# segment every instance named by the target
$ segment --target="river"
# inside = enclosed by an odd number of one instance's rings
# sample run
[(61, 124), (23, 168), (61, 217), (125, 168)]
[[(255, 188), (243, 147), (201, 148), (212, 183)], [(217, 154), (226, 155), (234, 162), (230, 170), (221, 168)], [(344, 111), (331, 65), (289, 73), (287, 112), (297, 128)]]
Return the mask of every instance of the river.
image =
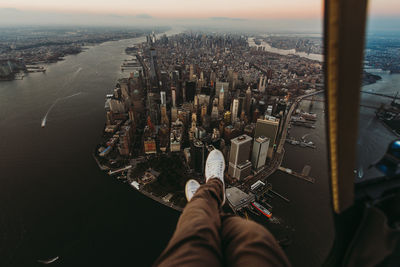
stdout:
[[(63, 266), (76, 266), (123, 265), (127, 263), (141, 265), (149, 265), (161, 252), (174, 230), (179, 214), (131, 189), (128, 185), (119, 183), (99, 170), (91, 155), (94, 148), (101, 139), (101, 133), (105, 122), (104, 107), (105, 94), (112, 90), (118, 78), (128, 75), (120, 72), (120, 65), (124, 59), (129, 58), (124, 51), (127, 46), (145, 41), (145, 37), (103, 43), (92, 47), (80, 54), (67, 56), (64, 61), (48, 65), (46, 73), (35, 73), (27, 75), (24, 79), (0, 83), (0, 178), (0, 266), (34, 266), (37, 260), (60, 256), (58, 263)], [(41, 127), (42, 119), (47, 115), (46, 128)]]

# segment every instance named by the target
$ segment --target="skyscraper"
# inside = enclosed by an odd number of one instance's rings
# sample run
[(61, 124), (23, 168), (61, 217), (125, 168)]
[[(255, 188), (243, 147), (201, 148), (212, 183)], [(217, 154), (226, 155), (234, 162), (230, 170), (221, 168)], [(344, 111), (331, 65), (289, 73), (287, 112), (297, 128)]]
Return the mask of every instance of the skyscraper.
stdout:
[(213, 102), (213, 104), (211, 114), (211, 119), (213, 120), (217, 120), (219, 116), (218, 107), (218, 100), (216, 97)]
[(188, 81), (185, 83), (186, 95), (186, 101), (189, 102), (193, 102), (196, 92), (196, 82), (194, 81)]
[(164, 91), (160, 91), (161, 103), (161, 105), (166, 105), (166, 92)]
[(176, 89), (175, 87), (171, 87), (172, 102), (172, 106), (175, 107), (176, 107)]
[(161, 106), (161, 125), (165, 125), (169, 127), (169, 120), (167, 114), (166, 106), (167, 105), (163, 104)]
[(153, 48), (151, 48), (150, 51), (150, 79), (151, 79), (153, 83), (154, 80), (156, 84), (158, 84), (157, 75), (157, 53), (155, 49)]
[(251, 116), (250, 112), (251, 106), (251, 92), (250, 85), (246, 91), (245, 108), (246, 115), (249, 117)]
[(124, 156), (128, 156), (130, 152), (132, 130), (131, 132), (131, 126), (129, 125), (125, 125), (121, 127), (118, 148), (120, 155)]
[(170, 139), (170, 151), (172, 152), (176, 152), (180, 151), (181, 147), (182, 136), (183, 132), (183, 124), (181, 121), (177, 120), (178, 121), (172, 122), (171, 126)]
[(239, 179), (240, 177), (239, 175), (243, 168), (248, 168), (251, 145), (252, 138), (246, 135), (242, 135), (236, 138), (231, 139), (231, 146), (229, 158), (228, 174), (233, 177)]
[(264, 93), (266, 88), (267, 77), (263, 76), (261, 76), (260, 79), (259, 83), (259, 87), (258, 88), (261, 93)]
[(228, 95), (229, 83), (227, 82), (216, 82), (215, 91), (215, 95), (219, 96), (221, 90), (223, 89), (224, 91), (224, 99), (226, 99)]
[(197, 117), (196, 113), (193, 113), (192, 115), (191, 128), (189, 130), (189, 140), (194, 140), (195, 134), (197, 130)]
[(190, 64), (189, 69), (189, 80), (193, 80), (194, 76), (193, 78), (194, 74), (194, 68), (193, 64)]
[(265, 137), (269, 138), (270, 142), (269, 143), (268, 158), (272, 158), (273, 152), (273, 148), (276, 141), (277, 134), (279, 126), (279, 119), (277, 119), (273, 117), (270, 118), (272, 119), (257, 119), (256, 127), (255, 132), (254, 138), (257, 138), (261, 136), (265, 136)]
[(203, 120), (205, 115), (207, 115), (207, 105), (202, 105), (201, 108), (201, 118), (203, 122)]
[(166, 125), (162, 125), (159, 130), (158, 134), (159, 140), (159, 147), (162, 152), (166, 152), (169, 142), (169, 129)]
[(264, 136), (257, 137), (254, 141), (251, 160), (254, 170), (259, 170), (264, 166), (265, 166), (267, 156), (269, 147), (269, 143), (270, 143), (268, 138)]
[(171, 122), (175, 122), (177, 120), (178, 116), (178, 111), (176, 107), (172, 107), (171, 110)]
[(238, 99), (234, 99), (232, 103), (232, 107), (231, 118), (232, 123), (237, 120), (239, 109), (239, 101)]
[(221, 112), (225, 111), (224, 110), (224, 89), (222, 84), (222, 87), (220, 91), (219, 92), (219, 97), (218, 110)]
[(203, 142), (199, 140), (195, 140), (192, 144), (191, 150), (192, 152), (192, 162), (194, 170), (198, 173), (203, 174), (204, 172), (205, 163), (206, 155), (205, 146)]

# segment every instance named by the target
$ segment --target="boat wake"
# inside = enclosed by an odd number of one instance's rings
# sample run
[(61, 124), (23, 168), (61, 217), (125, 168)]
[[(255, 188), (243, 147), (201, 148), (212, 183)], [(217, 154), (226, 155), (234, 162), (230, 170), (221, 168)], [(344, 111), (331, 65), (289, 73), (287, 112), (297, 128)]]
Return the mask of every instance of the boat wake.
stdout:
[(47, 118), (49, 114), (54, 107), (57, 103), (58, 101), (63, 100), (74, 97), (75, 96), (79, 95), (83, 92), (79, 92), (77, 93), (76, 93), (72, 95), (60, 98), (57, 98), (49, 108), (46, 113), (44, 117), (42, 119), (41, 123), (41, 127), (44, 128), (46, 126)]
[(79, 73), (82, 69), (82, 67), (79, 67), (75, 73), (73, 74), (75, 75)]
[(56, 256), (56, 257), (46, 260), (37, 260), (37, 262), (44, 264), (50, 264), (58, 260), (59, 258), (59, 256)]

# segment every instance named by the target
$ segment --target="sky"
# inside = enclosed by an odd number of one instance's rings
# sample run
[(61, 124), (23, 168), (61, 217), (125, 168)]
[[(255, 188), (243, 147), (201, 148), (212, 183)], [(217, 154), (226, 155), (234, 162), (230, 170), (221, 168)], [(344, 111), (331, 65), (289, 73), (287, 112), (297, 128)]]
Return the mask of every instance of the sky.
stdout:
[[(322, 30), (323, 1), (319, 0), (139, 0), (33, 0), (0, 0), (0, 26), (18, 24), (70, 24), (124, 26), (135, 24), (139, 26), (144, 25), (176, 24), (185, 25), (215, 25), (223, 27), (234, 27), (261, 28), (265, 26), (267, 30), (275, 29), (279, 30), (294, 31), (302, 30), (318, 32)], [(369, 8), (371, 16), (381, 18), (391, 18), (400, 17), (400, 0), (370, 0)]]

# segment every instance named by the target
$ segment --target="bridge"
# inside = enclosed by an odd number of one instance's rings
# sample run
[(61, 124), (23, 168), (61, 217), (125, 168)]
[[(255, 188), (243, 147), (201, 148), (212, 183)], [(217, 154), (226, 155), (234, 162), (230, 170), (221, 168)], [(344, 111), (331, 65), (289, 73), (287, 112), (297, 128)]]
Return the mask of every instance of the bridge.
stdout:
[[(394, 100), (398, 99), (397, 98), (397, 94), (394, 96), (387, 95), (378, 93), (367, 92), (365, 91), (361, 91), (359, 92), (368, 94), (372, 95), (375, 95), (383, 97), (390, 98)], [(320, 102), (325, 102), (325, 100), (323, 99), (317, 99), (313, 97), (313, 98), (310, 99), (304, 98), (303, 101)], [(373, 109), (379, 109), (380, 107), (381, 106), (377, 106), (362, 104), (360, 104), (360, 107), (368, 108)]]
[(384, 97), (392, 99), (395, 99), (393, 100), (397, 99), (397, 94), (399, 93), (397, 93), (393, 96), (385, 94), (371, 92), (365, 91), (361, 91), (359, 92), (372, 95), (381, 96), (379, 97)]
[[(384, 97), (392, 99), (398, 99), (397, 95), (399, 94), (397, 92), (394, 96), (385, 94), (372, 92), (364, 91), (361, 90), (360, 93), (368, 94), (372, 95), (381, 96), (379, 97)], [(316, 99), (312, 98), (314, 99), (303, 99), (306, 100), (311, 101), (315, 101), (324, 102), (324, 100), (320, 99)], [(308, 95), (307, 97), (308, 97), (312, 95)]]
[(290, 122), (291, 121), (291, 117), (297, 105), (304, 99), (318, 94), (323, 92), (323, 90), (319, 90), (309, 94), (297, 97), (295, 101), (291, 106), (288, 112), (286, 117), (284, 126), (282, 130), (282, 134), (278, 146), (277, 152), (280, 153), (281, 153), (286, 139), (287, 134), (287, 130)]

